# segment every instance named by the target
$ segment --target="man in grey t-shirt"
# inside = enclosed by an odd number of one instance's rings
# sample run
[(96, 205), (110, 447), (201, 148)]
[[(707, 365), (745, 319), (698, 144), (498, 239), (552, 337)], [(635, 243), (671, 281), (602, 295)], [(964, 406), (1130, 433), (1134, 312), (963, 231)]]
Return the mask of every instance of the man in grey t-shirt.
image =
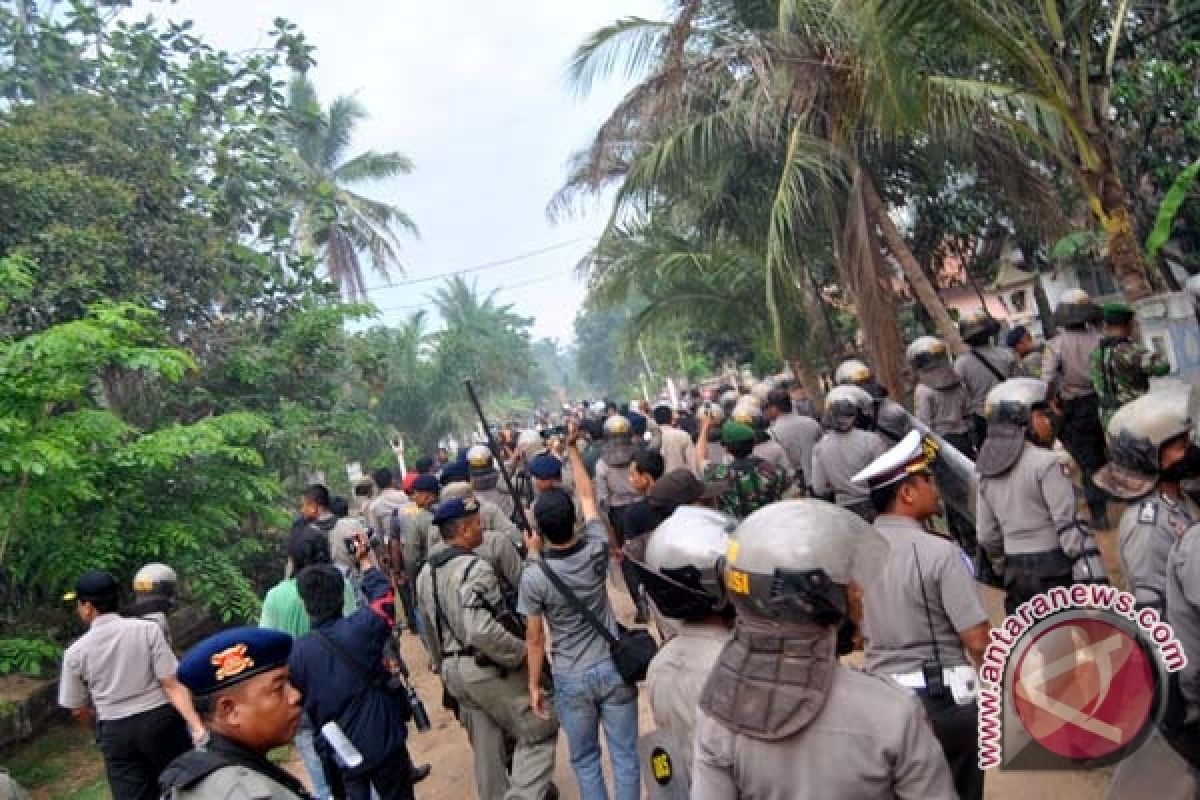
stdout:
[(603, 800), (607, 798), (600, 755), (599, 726), (603, 719), (616, 800), (637, 800), (640, 796), (639, 765), (636, 748), (638, 732), (637, 688), (623, 681), (611, 657), (608, 641), (545, 574), (551, 569), (563, 584), (613, 635), (618, 630), (606, 589), (610, 553), (618, 559), (620, 552), (598, 511), (593, 486), (577, 449), (578, 430), (572, 425), (567, 450), (576, 480), (577, 495), (586, 521), (582, 533), (575, 534), (575, 500), (561, 488), (549, 488), (538, 496), (533, 509), (539, 535), (526, 535), (530, 559), (521, 581), (517, 610), (527, 618), (527, 658), (530, 696), (535, 714), (546, 715), (546, 697), (541, 684), (548, 626), (552, 643), (552, 669), (555, 687), (554, 700), (562, 729), (566, 732), (572, 765), (582, 800)]

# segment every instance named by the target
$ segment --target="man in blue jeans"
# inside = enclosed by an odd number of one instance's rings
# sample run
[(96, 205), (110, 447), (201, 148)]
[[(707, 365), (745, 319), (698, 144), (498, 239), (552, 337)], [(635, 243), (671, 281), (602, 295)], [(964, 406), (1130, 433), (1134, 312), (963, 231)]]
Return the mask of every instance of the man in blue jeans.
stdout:
[(612, 659), (608, 642), (579, 612), (572, 601), (562, 595), (543, 571), (549, 568), (615, 636), (618, 628), (605, 587), (610, 555), (620, 558), (611, 533), (599, 514), (592, 484), (577, 448), (578, 432), (572, 425), (567, 448), (585, 521), (582, 533), (575, 535), (575, 506), (572, 497), (560, 488), (549, 488), (539, 496), (533, 509), (540, 535), (526, 535), (531, 561), (521, 580), (517, 610), (527, 618), (527, 658), (530, 693), (534, 713), (547, 715), (542, 679), (547, 625), (551, 632), (555, 707), (569, 743), (570, 758), (582, 800), (608, 800), (602, 771), (599, 726), (603, 725), (613, 773), (615, 800), (636, 800), (640, 797), (639, 766), (636, 749), (638, 734), (637, 688), (622, 679)]

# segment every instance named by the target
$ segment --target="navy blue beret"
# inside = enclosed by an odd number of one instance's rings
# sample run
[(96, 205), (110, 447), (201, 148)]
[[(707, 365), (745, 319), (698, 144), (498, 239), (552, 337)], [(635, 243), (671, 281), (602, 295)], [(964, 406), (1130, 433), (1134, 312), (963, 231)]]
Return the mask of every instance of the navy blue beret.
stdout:
[(465, 461), (456, 461), (448, 464), (443, 467), (440, 474), (441, 485), (445, 486), (451, 483), (458, 482), (465, 482), (469, 480), (469, 467)]
[(625, 415), (629, 420), (632, 433), (636, 436), (640, 436), (646, 433), (647, 427), (647, 421), (646, 417), (634, 411), (630, 411)]
[(414, 491), (430, 492), (435, 494), (439, 492), (440, 486), (438, 479), (432, 475), (428, 474), (421, 474), (414, 479), (411, 489)]
[(551, 453), (540, 453), (532, 458), (529, 463), (529, 472), (535, 478), (544, 480), (561, 478), (562, 469), (562, 462)]
[(437, 505), (434, 512), (433, 524), (438, 525), (479, 512), (479, 505), (477, 500), (473, 497), (447, 499)]
[(195, 694), (204, 695), (225, 689), (254, 676), (286, 665), (292, 648), (293, 640), (289, 634), (268, 628), (240, 627), (220, 632), (200, 642), (187, 652), (180, 661), (177, 671), (177, 679)]

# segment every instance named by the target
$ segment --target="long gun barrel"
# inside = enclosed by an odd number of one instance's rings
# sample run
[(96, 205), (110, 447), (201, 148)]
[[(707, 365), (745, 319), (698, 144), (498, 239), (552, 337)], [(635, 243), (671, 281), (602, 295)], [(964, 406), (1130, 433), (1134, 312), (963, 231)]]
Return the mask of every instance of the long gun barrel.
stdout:
[(484, 431), (489, 446), (508, 491), (512, 498), (518, 526), (524, 531), (533, 531), (526, 514), (524, 505), (506, 466), (499, 447), (492, 433), (471, 382), (468, 378), (464, 382), (471, 404), (476, 412)]

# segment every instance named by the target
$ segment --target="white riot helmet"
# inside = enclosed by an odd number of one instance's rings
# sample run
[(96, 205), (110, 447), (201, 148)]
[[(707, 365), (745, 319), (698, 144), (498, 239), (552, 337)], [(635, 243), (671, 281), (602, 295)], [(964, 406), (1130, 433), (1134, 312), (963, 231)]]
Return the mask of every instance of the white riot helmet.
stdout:
[(176, 572), (166, 564), (154, 562), (145, 565), (138, 570), (133, 579), (133, 591), (139, 595), (156, 595), (169, 598), (176, 594), (178, 581)]
[(1155, 487), (1161, 468), (1161, 450), (1163, 445), (1182, 436), (1195, 436), (1195, 425), (1200, 407), (1200, 391), (1186, 384), (1178, 383), (1156, 388), (1120, 408), (1112, 417), (1106, 429), (1110, 462), (1096, 474), (1095, 481), (1107, 491), (1124, 499), (1133, 499), (1143, 496)]
[(776, 386), (775, 382), (771, 379), (766, 379), (755, 384), (751, 390), (751, 396), (757, 399), (760, 405), (765, 404), (769, 394)]
[(746, 425), (757, 431), (762, 431), (768, 429), (768, 424), (765, 416), (759, 407), (753, 404), (745, 402), (740, 402), (735, 408), (731, 415), (731, 419)]
[(526, 461), (527, 461), (540, 452), (545, 448), (545, 443), (540, 433), (536, 430), (524, 429), (518, 433), (516, 445), (517, 450)]
[(724, 411), (729, 412), (736, 406), (741, 396), (737, 389), (730, 388), (720, 394), (719, 401), (720, 405)]
[(834, 375), (834, 381), (837, 386), (852, 385), (859, 386), (872, 380), (873, 374), (869, 366), (861, 360), (855, 359), (850, 359), (841, 363), (836, 369)]
[(858, 515), (837, 506), (814, 499), (800, 499), (773, 503), (749, 515), (735, 530), (730, 541), (724, 571), (725, 585), (739, 614), (782, 624), (838, 625), (847, 615), (847, 587), (851, 582), (867, 587), (883, 569), (889, 549), (883, 537)]
[(993, 387), (986, 395), (983, 411), (989, 424), (1008, 424), (1026, 428), (1030, 424), (1033, 409), (1047, 405), (1049, 401), (1049, 387), (1045, 381), (1031, 378), (1013, 378), (1002, 382)]
[(604, 401), (597, 400), (591, 403), (588, 407), (588, 411), (593, 417), (600, 418), (604, 417), (607, 407)]
[(491, 450), (487, 445), (481, 444), (476, 444), (469, 448), (467, 452), (466, 458), (469, 468), (472, 472), (490, 470), (493, 466), (493, 458)]
[(682, 506), (656, 528), (647, 538), (644, 561), (630, 560), (641, 575), (645, 589), (659, 610), (668, 617), (686, 620), (700, 620), (728, 608), (727, 597), (720, 575), (719, 564), (726, 554), (729, 536), (737, 525), (733, 518), (711, 509)]
[(622, 415), (618, 414), (607, 418), (603, 425), (603, 431), (605, 439), (618, 439), (622, 437), (627, 437), (632, 435), (632, 425), (629, 419)]
[(1097, 308), (1086, 291), (1077, 288), (1073, 288), (1064, 291), (1055, 310), (1055, 318), (1057, 323), (1065, 327), (1080, 327), (1096, 320)]
[(912, 342), (906, 350), (906, 358), (913, 369), (920, 370), (925, 369), (942, 360), (947, 358), (947, 349), (945, 343), (939, 338), (932, 336), (921, 336)]
[(854, 385), (842, 385), (836, 387), (827, 394), (825, 400), (825, 408), (836, 429), (843, 432), (850, 430), (860, 418), (870, 417), (874, 406), (874, 400), (866, 390)]
[(999, 329), (999, 325), (986, 308), (980, 307), (967, 312), (960, 317), (959, 326), (960, 336), (969, 341), (978, 337), (989, 338), (995, 335)]

